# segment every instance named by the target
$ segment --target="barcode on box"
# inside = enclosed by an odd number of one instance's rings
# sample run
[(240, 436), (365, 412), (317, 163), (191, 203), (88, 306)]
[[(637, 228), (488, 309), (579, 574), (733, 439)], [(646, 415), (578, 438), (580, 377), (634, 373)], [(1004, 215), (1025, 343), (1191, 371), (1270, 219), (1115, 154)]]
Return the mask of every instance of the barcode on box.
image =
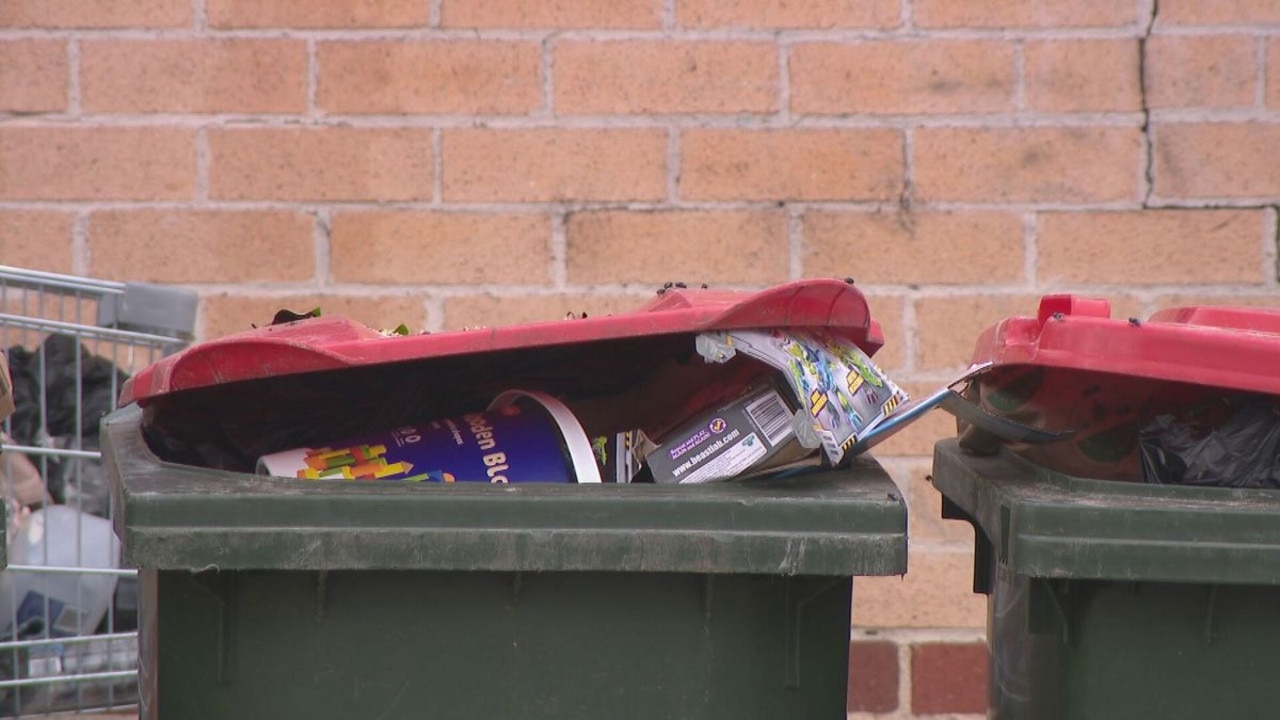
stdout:
[(791, 414), (780, 396), (777, 392), (771, 391), (766, 394), (748, 403), (745, 407), (746, 412), (767, 439), (771, 447), (776, 445), (791, 434)]

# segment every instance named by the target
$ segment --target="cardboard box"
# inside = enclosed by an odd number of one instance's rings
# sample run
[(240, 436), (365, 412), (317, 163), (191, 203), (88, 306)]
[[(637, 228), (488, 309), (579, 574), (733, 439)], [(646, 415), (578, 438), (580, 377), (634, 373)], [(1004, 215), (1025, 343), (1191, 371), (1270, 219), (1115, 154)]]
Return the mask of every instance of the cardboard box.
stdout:
[(657, 483), (701, 483), (746, 476), (791, 463), (803, 457), (815, 455), (817, 450), (800, 447), (792, 426), (794, 408), (787, 400), (786, 392), (770, 381), (756, 385), (734, 400), (703, 412), (667, 436), (645, 459)]

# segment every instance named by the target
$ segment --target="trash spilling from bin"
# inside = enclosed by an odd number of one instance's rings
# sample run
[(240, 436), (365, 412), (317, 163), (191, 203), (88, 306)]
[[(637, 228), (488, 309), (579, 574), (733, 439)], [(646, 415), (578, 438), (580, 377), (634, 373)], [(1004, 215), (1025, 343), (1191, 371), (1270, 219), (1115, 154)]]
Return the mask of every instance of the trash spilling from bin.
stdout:
[[(1035, 430), (980, 409), (946, 387), (915, 403), (871, 358), (883, 341), (859, 290), (835, 280), (792, 283), (756, 293), (672, 287), (632, 313), (415, 336), (380, 331), (334, 315), (280, 313), (265, 327), (198, 345), (162, 361), (127, 383), (121, 401), (141, 404), (148, 441), (160, 458), (184, 464), (284, 478), (314, 480), (516, 484), (535, 482), (698, 484), (840, 467), (935, 407), (974, 420), (999, 437), (1049, 443), (1062, 434)], [(494, 400), (519, 387), (522, 401), (497, 407)]]
[(527, 482), (600, 483), (602, 476), (627, 482), (696, 483), (746, 478), (773, 471), (838, 466), (852, 447), (909, 398), (853, 341), (830, 332), (772, 329), (699, 334), (692, 344), (708, 365), (726, 364), (738, 354), (757, 367), (747, 373), (755, 378), (745, 388), (712, 375), (703, 389), (718, 402), (696, 408), (675, 427), (669, 422), (623, 432), (632, 447), (645, 449), (631, 475), (623, 475), (599, 462), (594, 447), (609, 446), (608, 438), (589, 439), (570, 408), (548, 393), (519, 390), (503, 392), (484, 408), (454, 418), (415, 419), (414, 423), (364, 436), (280, 451), (260, 457), (255, 468), (260, 475), (313, 480), (522, 483)]

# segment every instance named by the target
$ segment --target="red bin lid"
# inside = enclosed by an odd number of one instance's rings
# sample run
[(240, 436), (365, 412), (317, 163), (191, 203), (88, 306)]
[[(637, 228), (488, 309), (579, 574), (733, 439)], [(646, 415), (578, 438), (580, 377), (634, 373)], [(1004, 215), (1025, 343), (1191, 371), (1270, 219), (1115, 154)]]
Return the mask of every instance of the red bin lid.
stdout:
[(439, 357), (467, 355), (526, 348), (544, 348), (619, 339), (696, 333), (718, 330), (771, 327), (823, 327), (841, 333), (871, 355), (883, 345), (881, 329), (871, 317), (865, 297), (855, 286), (839, 280), (803, 280), (756, 292), (670, 288), (632, 312), (614, 315), (410, 336), (389, 336), (344, 317), (320, 317), (264, 327), (195, 345), (141, 370), (124, 384), (119, 401), (121, 406), (181, 391), (250, 380)]
[(1037, 317), (1010, 317), (999, 322), (978, 336), (972, 363), (990, 363), (995, 367), (1023, 365), (1089, 371), (1280, 395), (1280, 309), (1266, 308), (1197, 306), (1170, 308), (1156, 312), (1147, 320), (1111, 319), (1109, 301), (1067, 295), (1046, 295), (1041, 299)]

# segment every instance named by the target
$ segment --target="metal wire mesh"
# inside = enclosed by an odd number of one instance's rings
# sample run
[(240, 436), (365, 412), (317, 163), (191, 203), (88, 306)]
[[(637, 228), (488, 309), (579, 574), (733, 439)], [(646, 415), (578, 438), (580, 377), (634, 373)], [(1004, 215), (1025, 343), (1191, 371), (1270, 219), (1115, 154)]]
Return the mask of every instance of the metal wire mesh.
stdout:
[[(0, 475), (4, 488), (9, 567), (0, 573), (0, 716), (13, 717), (119, 708), (137, 703), (137, 573), (119, 567), (119, 548), (109, 525), (112, 509), (98, 444), (98, 418), (113, 406), (124, 378), (188, 343), (194, 312), (178, 313), (163, 334), (153, 328), (129, 329), (123, 299), (132, 295), (133, 285), (0, 266), (0, 348), (6, 353), (12, 371), (17, 412), (4, 422), (0, 446)], [(154, 293), (177, 293), (175, 307), (194, 307), (194, 295), (185, 291), (147, 286), (144, 304), (156, 302)]]

